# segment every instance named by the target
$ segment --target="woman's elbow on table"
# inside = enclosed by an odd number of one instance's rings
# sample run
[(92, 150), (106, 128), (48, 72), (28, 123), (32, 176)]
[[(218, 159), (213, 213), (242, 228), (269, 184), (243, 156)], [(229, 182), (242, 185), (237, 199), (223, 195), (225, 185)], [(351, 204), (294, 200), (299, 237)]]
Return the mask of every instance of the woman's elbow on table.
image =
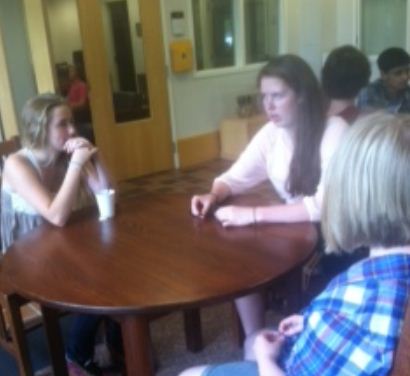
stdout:
[(68, 220), (69, 215), (61, 214), (59, 213), (45, 218), (48, 222), (57, 227), (64, 227), (66, 224)]

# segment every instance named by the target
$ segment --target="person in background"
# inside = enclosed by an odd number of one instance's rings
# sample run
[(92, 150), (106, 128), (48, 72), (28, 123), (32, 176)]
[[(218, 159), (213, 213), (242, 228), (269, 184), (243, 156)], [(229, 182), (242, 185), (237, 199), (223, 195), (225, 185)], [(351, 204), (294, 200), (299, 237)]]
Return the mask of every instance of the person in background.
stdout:
[[(350, 45), (346, 45), (333, 49), (328, 55), (322, 68), (321, 75), (322, 87), (328, 102), (328, 116), (336, 115), (345, 119), (348, 124), (352, 125), (361, 113), (359, 109), (355, 104), (356, 97), (361, 89), (368, 84), (371, 71), (369, 62), (367, 56), (358, 49)], [(304, 266), (303, 271), (305, 284), (304, 299), (306, 302), (323, 290), (327, 283), (336, 275), (347, 269), (350, 265), (364, 257), (368, 257), (368, 249), (364, 247), (352, 253), (335, 254), (327, 255), (323, 252), (324, 248), (323, 239), (320, 237), (318, 249), (314, 258), (313, 258)]]
[(277, 330), (265, 329), (249, 341), (253, 348), (253, 360), (212, 366), (198, 366), (182, 372), (179, 376), (220, 376), (235, 375), (248, 376), (311, 375), (331, 376), (338, 375), (388, 375), (391, 369), (410, 292), (410, 187), (410, 116), (377, 113), (363, 118), (350, 130), (329, 166), (326, 179), (322, 218), (322, 228), (329, 252), (353, 251), (363, 245), (370, 247), (370, 256), (354, 265), (331, 281), (325, 290), (299, 315), (293, 315), (281, 321)]
[(357, 118), (360, 112), (355, 104), (355, 100), (360, 90), (368, 84), (371, 72), (370, 65), (367, 56), (354, 46), (348, 45), (344, 45), (331, 51), (327, 57), (321, 72), (321, 77), (322, 87), (328, 101), (328, 116), (336, 115), (345, 119), (347, 123), (352, 124)]
[(410, 89), (409, 85), (410, 71), (410, 57), (408, 53), (401, 48), (396, 47), (392, 47), (383, 51), (379, 56), (377, 60), (378, 67), (380, 71), (380, 78), (370, 84), (366, 87), (362, 89), (358, 96), (357, 105), (361, 110), (367, 110), (384, 109), (392, 113), (410, 113)]
[[(192, 197), (191, 204), (192, 215), (203, 218), (216, 209), (214, 215), (223, 226), (238, 226), (255, 225), (261, 223), (319, 221), (320, 217), (323, 188), (322, 180), (329, 161), (348, 127), (345, 121), (338, 117), (326, 117), (326, 110), (320, 86), (312, 70), (304, 60), (297, 56), (288, 54), (273, 58), (261, 69), (257, 80), (264, 109), (269, 121), (255, 136), (239, 158), (228, 171), (217, 177), (214, 181), (210, 192)], [(224, 206), (223, 202), (230, 196), (246, 191), (265, 180), (270, 180), (283, 203), (256, 207)], [(264, 298), (259, 292), (236, 300), (236, 305), (247, 337), (264, 326)]]
[(95, 140), (93, 129), (91, 122), (91, 116), (88, 92), (88, 87), (78, 68), (71, 64), (68, 69), (68, 82), (69, 82), (67, 94), (67, 101), (73, 113), (74, 119), (79, 135), (87, 139), (94, 144)]
[(88, 88), (85, 82), (80, 76), (77, 69), (73, 64), (68, 67), (68, 76), (69, 84), (67, 94), (67, 100), (73, 112), (74, 116), (76, 120), (76, 113), (81, 114), (80, 113), (88, 108)]
[[(102, 163), (97, 149), (86, 139), (78, 136), (74, 125), (72, 112), (66, 100), (54, 94), (41, 94), (27, 101), (22, 111), (23, 131), (22, 143), (24, 147), (6, 159), (2, 176), (1, 199), (1, 228), (2, 248), (4, 252), (20, 237), (46, 221), (56, 226), (64, 226), (69, 218), (74, 207), (79, 206), (80, 193), (85, 186), (92, 194), (107, 188), (111, 185), (106, 169)], [(84, 374), (99, 374), (97, 368), (92, 362), (95, 336), (102, 317), (80, 315), (75, 319), (70, 339), (67, 354), (69, 361), (84, 369)]]

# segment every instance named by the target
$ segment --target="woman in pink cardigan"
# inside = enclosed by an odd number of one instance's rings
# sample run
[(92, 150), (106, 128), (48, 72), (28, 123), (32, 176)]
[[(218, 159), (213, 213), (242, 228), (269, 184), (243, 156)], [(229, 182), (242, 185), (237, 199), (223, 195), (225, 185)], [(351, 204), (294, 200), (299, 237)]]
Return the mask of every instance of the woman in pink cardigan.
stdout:
[[(258, 76), (258, 84), (264, 109), (269, 121), (255, 136), (241, 155), (228, 171), (217, 177), (214, 181), (209, 193), (193, 196), (191, 203), (192, 214), (203, 218), (215, 208), (214, 214), (223, 226), (243, 226), (260, 223), (319, 221), (323, 192), (323, 176), (329, 161), (348, 127), (345, 121), (337, 117), (326, 118), (326, 109), (319, 83), (309, 65), (300, 57), (288, 54), (275, 57), (263, 67)], [(252, 207), (223, 205), (224, 199), (243, 192), (269, 179), (282, 200), (281, 204)], [(247, 337), (264, 326), (264, 307), (262, 294), (257, 293), (235, 300)]]

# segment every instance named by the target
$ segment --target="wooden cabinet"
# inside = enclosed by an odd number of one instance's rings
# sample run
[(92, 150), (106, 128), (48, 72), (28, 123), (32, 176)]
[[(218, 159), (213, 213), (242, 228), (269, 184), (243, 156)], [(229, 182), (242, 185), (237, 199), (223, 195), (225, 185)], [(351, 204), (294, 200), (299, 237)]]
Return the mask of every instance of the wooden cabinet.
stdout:
[(223, 120), (220, 125), (220, 132), (221, 158), (231, 160), (235, 160), (244, 149), (254, 135), (267, 121), (265, 115), (256, 115), (251, 117), (241, 118), (228, 118)]

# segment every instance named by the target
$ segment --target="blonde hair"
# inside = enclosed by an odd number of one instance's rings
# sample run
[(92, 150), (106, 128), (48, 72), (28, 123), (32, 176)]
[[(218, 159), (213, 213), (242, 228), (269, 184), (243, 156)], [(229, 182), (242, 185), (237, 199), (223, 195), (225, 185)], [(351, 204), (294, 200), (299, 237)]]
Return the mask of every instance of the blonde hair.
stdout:
[(377, 113), (363, 118), (356, 123), (349, 131), (331, 162), (326, 175), (325, 192), (322, 216), (322, 227), (324, 236), (327, 243), (327, 251), (337, 252), (342, 250), (351, 251), (360, 246), (379, 247), (389, 247), (406, 245), (410, 243), (410, 115), (394, 115), (383, 113)]
[(23, 125), (23, 136), (22, 141), (24, 146), (33, 149), (42, 149), (47, 147), (47, 142), (48, 128), (52, 110), (56, 107), (68, 105), (65, 99), (56, 94), (48, 93), (44, 93), (36, 96), (28, 100), (24, 105), (21, 116)]

